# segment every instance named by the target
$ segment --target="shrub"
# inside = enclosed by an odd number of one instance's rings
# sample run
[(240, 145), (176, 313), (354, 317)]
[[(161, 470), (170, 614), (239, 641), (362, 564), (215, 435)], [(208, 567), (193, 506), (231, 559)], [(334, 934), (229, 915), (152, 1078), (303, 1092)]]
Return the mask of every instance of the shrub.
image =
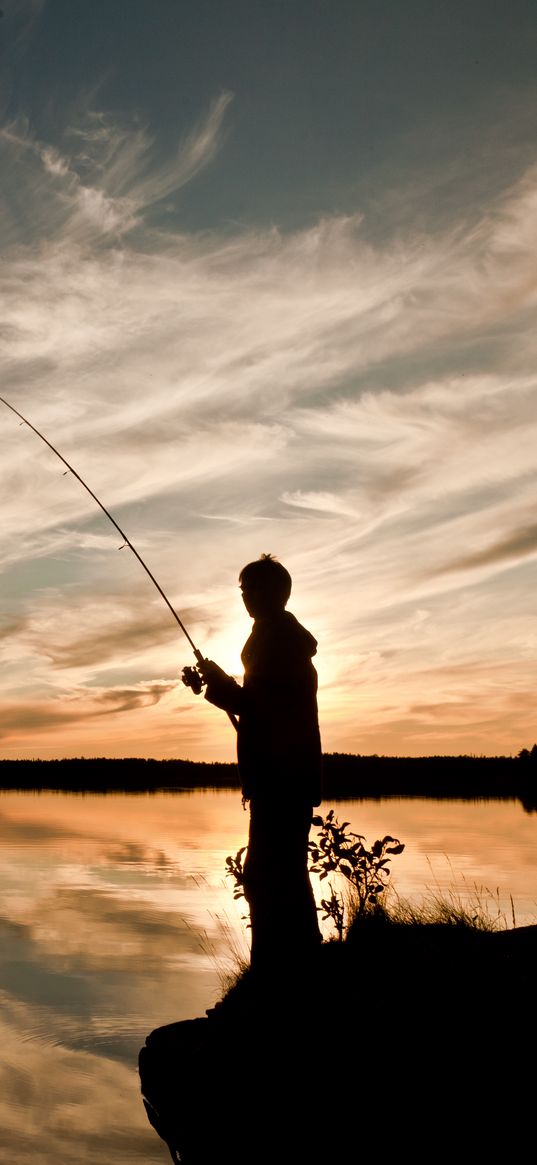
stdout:
[[(390, 874), (389, 865), (391, 856), (403, 853), (404, 844), (389, 835), (374, 842), (370, 850), (366, 848), (364, 836), (348, 831), (349, 822), (339, 823), (331, 809), (324, 819), (321, 815), (313, 817), (313, 825), (319, 828), (317, 840), (309, 843), (311, 859), (310, 871), (319, 875), (321, 881), (331, 874), (343, 876), (351, 892), (354, 913), (360, 915), (377, 907), (379, 898), (386, 890)], [(345, 904), (343, 896), (338, 893), (330, 881), (331, 898), (321, 900), (321, 908), (325, 911), (323, 919), (332, 918), (340, 941), (343, 936), (345, 917)]]

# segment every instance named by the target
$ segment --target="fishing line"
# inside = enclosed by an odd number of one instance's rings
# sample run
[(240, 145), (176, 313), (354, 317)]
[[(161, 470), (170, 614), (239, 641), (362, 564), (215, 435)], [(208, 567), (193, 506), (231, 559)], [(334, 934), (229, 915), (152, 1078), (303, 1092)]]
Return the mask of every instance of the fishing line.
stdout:
[[(17, 417), (35, 433), (62, 462), (96, 503), (122, 537), (124, 546), (128, 546), (135, 556), (149, 577), (166, 604), (173, 617), (187, 639), (192, 649), (198, 664), (204, 664), (204, 657), (195, 644), (185, 626), (160, 585), (141, 556), (124, 531), (113, 516), (70, 463), (48, 439), (21, 413), (8, 401), (0, 395), (0, 402), (4, 403)], [(228, 716), (236, 729), (237, 722), (233, 714), (228, 712)], [(184, 669), (188, 671), (194, 669)]]

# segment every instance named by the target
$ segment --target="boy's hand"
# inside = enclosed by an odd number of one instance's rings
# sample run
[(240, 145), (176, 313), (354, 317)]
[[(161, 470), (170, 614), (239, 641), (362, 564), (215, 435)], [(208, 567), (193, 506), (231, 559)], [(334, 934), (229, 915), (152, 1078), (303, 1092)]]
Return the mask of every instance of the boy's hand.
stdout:
[(230, 678), (226, 674), (214, 661), (207, 659), (198, 660), (197, 668), (206, 684), (212, 679), (218, 678)]
[(205, 698), (214, 705), (228, 712), (240, 712), (240, 703), (242, 690), (235, 680), (224, 672), (217, 664), (210, 660), (204, 660), (197, 666), (207, 685), (205, 694)]

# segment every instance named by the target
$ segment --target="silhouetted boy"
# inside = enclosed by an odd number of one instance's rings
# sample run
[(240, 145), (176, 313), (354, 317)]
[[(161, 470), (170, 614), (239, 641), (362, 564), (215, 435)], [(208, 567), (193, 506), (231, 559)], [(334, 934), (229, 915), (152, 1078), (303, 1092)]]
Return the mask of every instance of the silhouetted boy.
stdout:
[(206, 698), (217, 706), (238, 715), (238, 760), (244, 798), (250, 801), (250, 823), (247, 855), (244, 867), (245, 893), (250, 908), (252, 965), (258, 967), (291, 956), (306, 955), (321, 942), (316, 910), (307, 867), (308, 839), (313, 807), (321, 800), (321, 750), (316, 699), (317, 675), (312, 660), (318, 643), (285, 607), (291, 591), (291, 577), (285, 568), (268, 554), (243, 568), (239, 580), (245, 607), (254, 620), (253, 630), (242, 651), (244, 682), (242, 687), (209, 660), (201, 669), (207, 682)]

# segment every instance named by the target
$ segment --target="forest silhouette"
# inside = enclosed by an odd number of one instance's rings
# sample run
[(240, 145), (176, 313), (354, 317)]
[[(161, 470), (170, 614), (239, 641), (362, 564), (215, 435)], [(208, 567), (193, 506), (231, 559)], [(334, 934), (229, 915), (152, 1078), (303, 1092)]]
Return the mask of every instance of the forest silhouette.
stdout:
[[(357, 798), (422, 797), (467, 799), (519, 799), (528, 811), (537, 810), (537, 744), (530, 749), (524, 748), (515, 757), (449, 756), (412, 757), (370, 756), (336, 753), (323, 755), (323, 786), (325, 799)], [(221, 762), (197, 762), (179, 759), (159, 760), (133, 757), (119, 758), (93, 758), (76, 757), (54, 760), (0, 760), (0, 789), (42, 789), (95, 792), (145, 792), (164, 790), (240, 788), (237, 764)]]

